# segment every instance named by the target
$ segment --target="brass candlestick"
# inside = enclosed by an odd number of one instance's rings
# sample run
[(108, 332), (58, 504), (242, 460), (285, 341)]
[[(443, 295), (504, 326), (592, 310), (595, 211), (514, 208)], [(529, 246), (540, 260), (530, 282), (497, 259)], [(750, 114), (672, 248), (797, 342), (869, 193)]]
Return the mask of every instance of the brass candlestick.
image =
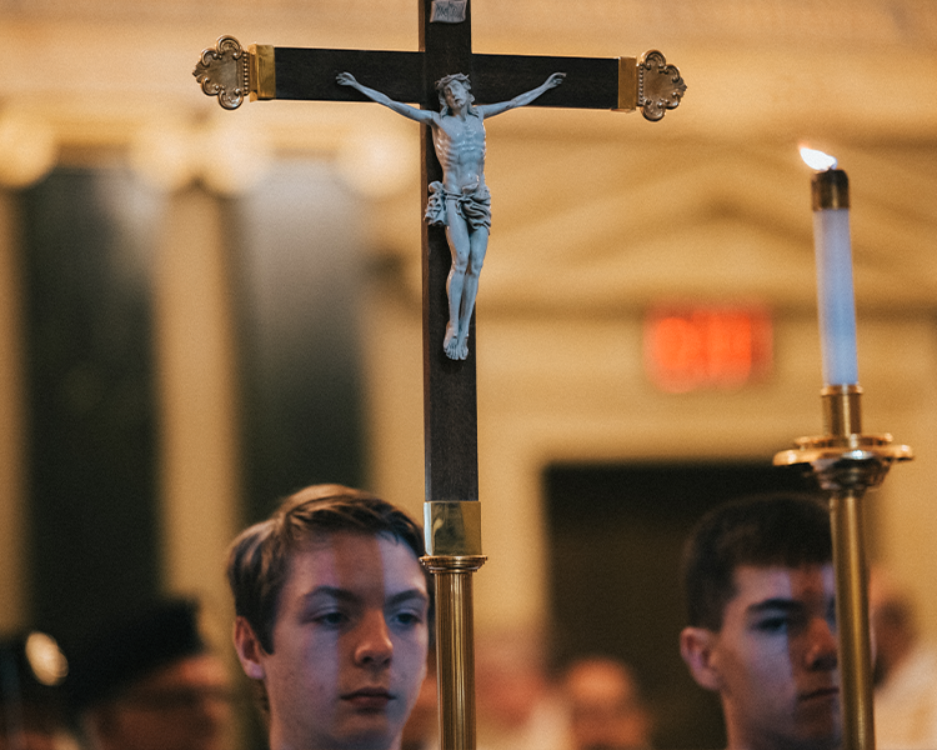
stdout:
[(815, 475), (821, 488), (830, 493), (830, 507), (836, 587), (836, 612), (838, 628), (841, 707), (843, 720), (843, 750), (875, 750), (872, 694), (871, 642), (868, 605), (868, 569), (866, 557), (861, 501), (867, 488), (880, 485), (893, 462), (912, 459), (912, 451), (908, 446), (894, 445), (890, 435), (862, 435), (861, 430), (860, 387), (856, 385), (824, 386), (821, 392), (827, 435), (797, 439), (795, 449), (776, 453), (774, 464), (780, 466), (802, 465)]

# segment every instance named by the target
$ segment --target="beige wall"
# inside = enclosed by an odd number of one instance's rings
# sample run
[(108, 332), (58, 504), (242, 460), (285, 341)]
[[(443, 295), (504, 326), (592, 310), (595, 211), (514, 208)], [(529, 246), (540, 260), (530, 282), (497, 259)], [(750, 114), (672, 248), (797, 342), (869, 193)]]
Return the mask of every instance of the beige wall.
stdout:
[[(660, 47), (690, 86), (682, 107), (654, 125), (633, 114), (519, 111), (490, 124), (489, 173), (495, 199), (495, 225), (479, 301), (479, 462), (486, 553), (492, 558), (478, 576), (478, 617), (482, 628), (539, 624), (547, 616), (540, 470), (553, 459), (763, 458), (820, 429), (819, 372), (807, 175), (794, 148), (804, 137), (836, 151), (853, 182), (857, 298), (860, 311), (860, 367), (868, 432), (889, 431), (918, 453), (913, 463), (895, 468), (875, 499), (875, 549), (916, 591), (928, 632), (937, 637), (932, 546), (937, 518), (928, 480), (934, 475), (937, 265), (933, 200), (937, 190), (937, 100), (928, 82), (937, 74), (937, 9), (927, 0), (855, 4), (851, 2), (631, 2), (588, 0), (573, 15), (563, 0), (475, 4), (475, 46), (482, 51), (614, 56)], [(246, 43), (412, 49), (417, 45), (412, 0), (331, 3), (146, 2), (40, 0), (0, 5), (0, 36), (6, 63), (0, 118), (16, 108), (42, 120), (55, 131), (64, 163), (128, 162), (156, 124), (165, 154), (183, 154), (164, 235), (158, 318), (163, 402), (168, 580), (177, 588), (202, 587), (204, 570), (239, 522), (231, 501), (239, 492), (230, 322), (216, 194), (187, 188), (189, 177), (208, 179), (257, 167), (257, 160), (311, 155), (331, 159), (359, 146), (363, 130), (396, 131), (405, 163), (412, 163), (417, 130), (374, 107), (270, 102), (226, 113), (200, 92), (190, 73), (200, 52), (224, 32)], [(368, 351), (370, 456), (373, 486), (419, 513), (423, 491), (419, 292), (418, 178), (415, 166), (404, 169), (403, 187), (376, 203), (371, 229), (375, 253), (393, 254), (403, 273), (373, 290)], [(639, 362), (642, 311), (661, 298), (761, 300), (776, 312), (776, 370), (771, 382), (733, 394), (663, 395), (648, 387)], [(7, 198), (0, 198), (0, 471), (0, 596), (7, 603), (0, 626), (24, 619), (18, 502), (21, 464), (15, 267), (9, 261), (16, 223)], [(185, 330), (195, 305), (205, 306), (204, 329)], [(185, 255), (193, 246), (205, 250), (193, 266)]]
[(198, 596), (217, 617), (231, 609), (223, 572), (224, 552), (241, 524), (239, 511), (241, 494), (237, 384), (232, 289), (221, 207), (216, 197), (194, 187), (169, 198), (158, 250), (155, 278), (155, 321), (161, 433), (161, 489), (165, 552), (165, 581), (172, 592)]

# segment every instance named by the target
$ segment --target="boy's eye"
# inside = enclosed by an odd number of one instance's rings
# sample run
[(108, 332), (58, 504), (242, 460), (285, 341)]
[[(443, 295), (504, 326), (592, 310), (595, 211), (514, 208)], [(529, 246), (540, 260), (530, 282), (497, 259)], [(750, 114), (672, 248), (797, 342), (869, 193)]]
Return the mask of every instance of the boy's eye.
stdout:
[(416, 626), (424, 621), (424, 617), (421, 612), (412, 610), (405, 610), (395, 613), (392, 617), (393, 621), (402, 626), (409, 627)]
[(768, 633), (776, 633), (786, 631), (790, 624), (790, 619), (785, 616), (779, 616), (775, 617), (770, 617), (760, 620), (755, 623), (755, 629), (761, 632)]
[(335, 626), (340, 625), (346, 621), (346, 617), (343, 612), (337, 611), (331, 611), (329, 612), (321, 613), (313, 617), (312, 621), (318, 624), (330, 626)]

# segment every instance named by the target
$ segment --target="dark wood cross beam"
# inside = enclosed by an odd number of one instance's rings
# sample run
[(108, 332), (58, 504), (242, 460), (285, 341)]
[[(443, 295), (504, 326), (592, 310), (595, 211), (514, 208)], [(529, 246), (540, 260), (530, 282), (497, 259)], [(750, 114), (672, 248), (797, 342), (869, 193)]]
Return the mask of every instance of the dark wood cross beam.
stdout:
[[(274, 48), (275, 90), (271, 92), (276, 99), (357, 101), (365, 100), (359, 94), (344, 87), (336, 87), (334, 83), (321, 75), (322, 71), (353, 70), (357, 79), (399, 101), (420, 103), (425, 108), (438, 108), (438, 95), (434, 87), (435, 81), (447, 74), (442, 73), (426, 87), (423, 78), (432, 79), (435, 74), (423, 72), (429, 59), (426, 52), (371, 52), (350, 50)], [(566, 85), (545, 94), (529, 106), (605, 109), (618, 109), (618, 60), (614, 58), (583, 58), (473, 54), (454, 70), (449, 65), (438, 65), (439, 69), (466, 73), (472, 81), (472, 91), (477, 103), (503, 101), (540, 84), (553, 72), (560, 71), (567, 73)]]
[[(253, 99), (365, 101), (359, 92), (336, 83), (336, 74), (347, 70), (363, 83), (399, 101), (419, 104), (422, 109), (439, 109), (436, 81), (452, 72), (468, 74), (477, 104), (506, 101), (541, 84), (550, 74), (560, 71), (567, 75), (562, 85), (543, 94), (531, 106), (626, 110), (641, 109), (646, 119), (657, 120), (680, 103), (685, 87), (678, 71), (657, 52), (648, 52), (641, 58), (589, 58), (475, 54), (471, 47), (471, 2), (465, 2), (465, 19), (457, 23), (432, 21), (435, 3), (438, 15), (454, 4), (445, 0), (419, 0), (420, 52), (292, 48), (255, 45), (246, 52), (233, 37), (222, 37), (214, 50), (206, 50), (194, 73), (206, 94), (217, 95), (221, 106), (234, 110), (248, 94)], [(444, 228), (423, 225), (424, 394), (426, 502), (478, 500), (476, 380), (474, 357), (455, 361), (446, 357), (441, 346), (449, 316), (445, 284), (451, 261)], [(423, 180), (423, 210), (427, 200), (426, 186), (443, 176), (433, 148), (429, 128), (422, 128)], [(469, 340), (476, 342), (473, 315)]]

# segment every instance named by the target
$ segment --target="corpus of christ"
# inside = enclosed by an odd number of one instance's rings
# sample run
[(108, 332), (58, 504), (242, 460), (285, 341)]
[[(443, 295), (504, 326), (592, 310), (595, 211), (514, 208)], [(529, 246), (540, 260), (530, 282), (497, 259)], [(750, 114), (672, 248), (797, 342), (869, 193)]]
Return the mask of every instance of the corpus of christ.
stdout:
[(447, 75), (435, 83), (439, 93), (440, 111), (420, 109), (392, 100), (382, 93), (359, 83), (351, 73), (343, 72), (336, 78), (340, 84), (354, 88), (369, 98), (403, 116), (429, 126), (436, 155), (442, 167), (443, 180), (430, 183), (425, 219), (431, 225), (444, 227), (451, 252), (451, 268), (446, 285), (449, 304), (449, 319), (443, 344), (444, 353), (451, 359), (465, 360), (468, 355), (468, 335), (491, 226), (491, 197), (485, 181), (484, 166), (486, 149), (484, 120), (511, 109), (529, 104), (548, 90), (561, 84), (565, 74), (555, 72), (540, 86), (504, 102), (475, 106), (468, 77), (460, 73)]

